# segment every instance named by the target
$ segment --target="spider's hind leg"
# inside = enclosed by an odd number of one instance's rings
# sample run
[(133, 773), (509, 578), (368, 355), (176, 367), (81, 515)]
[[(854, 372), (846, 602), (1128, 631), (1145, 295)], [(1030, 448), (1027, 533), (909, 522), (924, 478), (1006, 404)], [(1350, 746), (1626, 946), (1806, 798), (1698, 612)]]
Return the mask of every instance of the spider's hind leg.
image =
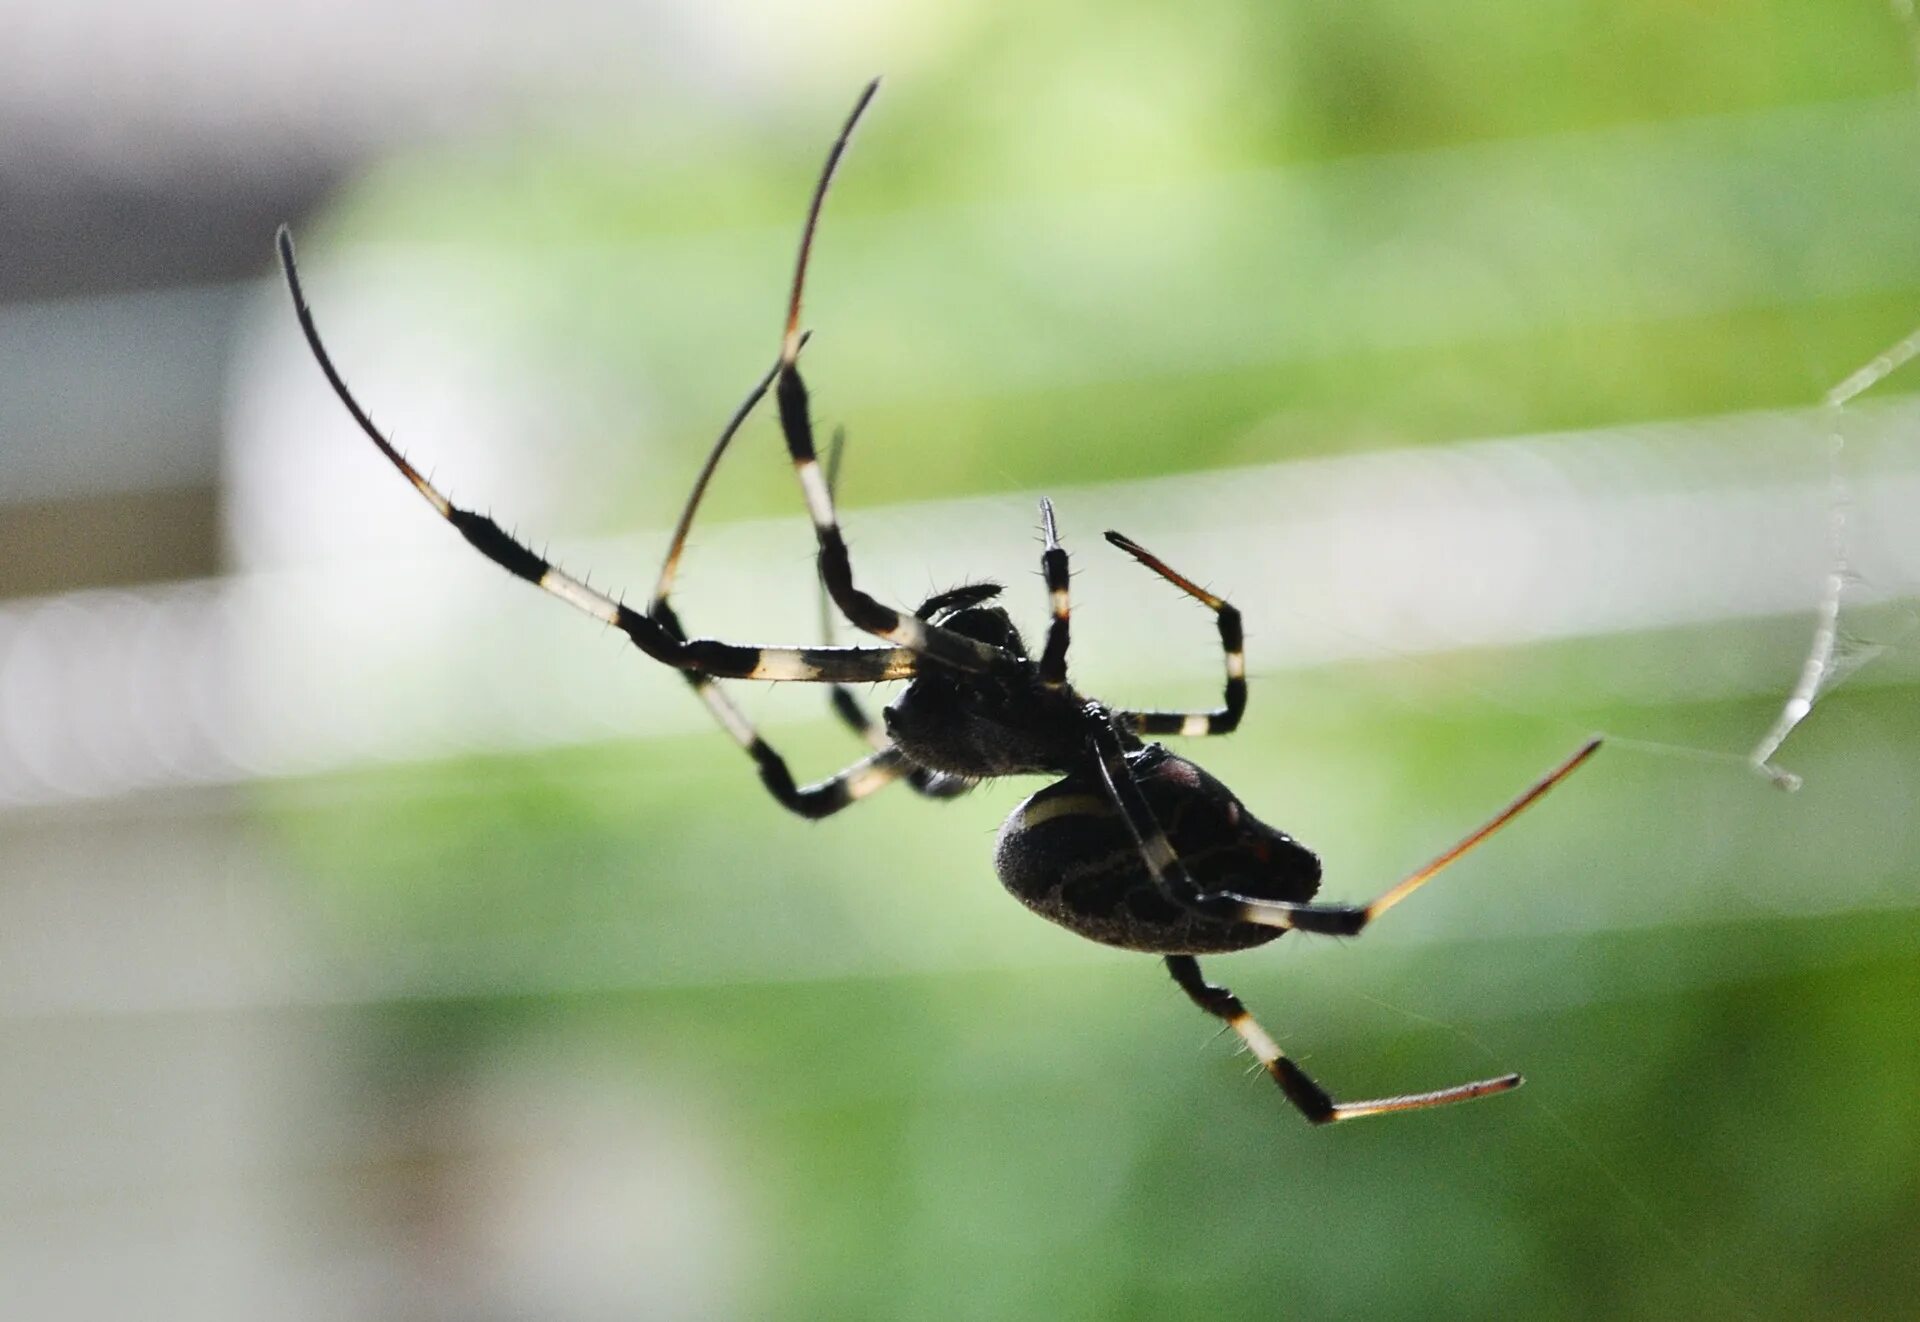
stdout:
[(1368, 1116), (1438, 1106), (1507, 1091), (1522, 1083), (1521, 1075), (1510, 1074), (1432, 1092), (1355, 1102), (1337, 1102), (1282, 1051), (1231, 990), (1206, 982), (1195, 957), (1175, 954), (1164, 961), (1175, 981), (1201, 1009), (1225, 1022), (1242, 1040), (1290, 1102), (1311, 1124), (1322, 1125)]
[[(1280, 902), (1200, 889), (1157, 820), (1128, 762), (1114, 716), (1091, 703), (1086, 709), (1090, 754), (1111, 801), (1126, 824), (1148, 876), (1166, 900), (1207, 918), (1351, 935), (1445, 866), (1493, 833), (1582, 763), (1599, 744), (1593, 741), (1460, 844), (1368, 906)], [(1520, 1076), (1508, 1075), (1425, 1093), (1350, 1103), (1337, 1102), (1292, 1062), (1229, 990), (1206, 983), (1192, 955), (1168, 956), (1168, 970), (1196, 1004), (1233, 1028), (1291, 1102), (1312, 1123), (1321, 1124), (1472, 1099), (1518, 1087)]]
[(1338, 936), (1354, 936), (1432, 878), (1491, 837), (1585, 763), (1601, 747), (1602, 739), (1594, 737), (1473, 832), (1366, 904), (1315, 901), (1295, 902), (1252, 897), (1227, 891), (1202, 891), (1157, 822), (1127, 763), (1118, 727), (1119, 716), (1090, 703), (1085, 713), (1090, 755), (1112, 802), (1131, 832), (1152, 882), (1167, 900), (1211, 919)]

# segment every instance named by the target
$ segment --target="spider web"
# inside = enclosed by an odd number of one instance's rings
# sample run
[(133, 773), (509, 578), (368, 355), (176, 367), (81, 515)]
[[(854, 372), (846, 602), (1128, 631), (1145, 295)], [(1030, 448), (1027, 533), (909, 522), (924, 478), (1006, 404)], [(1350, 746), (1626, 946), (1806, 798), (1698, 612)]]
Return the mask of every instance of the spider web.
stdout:
[[(1827, 423), (1830, 496), (1829, 546), (1831, 562), (1817, 610), (1809, 648), (1798, 679), (1774, 721), (1747, 757), (1754, 770), (1789, 793), (1802, 787), (1803, 777), (1779, 766), (1772, 759), (1821, 698), (1886, 651), (1889, 644), (1869, 642), (1849, 636), (1841, 627), (1841, 610), (1852, 577), (1848, 531), (1854, 503), (1844, 469), (1846, 409), (1854, 402), (1920, 354), (1920, 328), (1915, 329), (1842, 379), (1826, 393), (1823, 403)], [(1920, 17), (1913, 0), (1889, 0), (1892, 15), (1905, 36), (1917, 86), (1920, 90)]]
[[(1797, 791), (1804, 782), (1798, 774), (1775, 765), (1773, 758), (1794, 729), (1811, 713), (1816, 702), (1867, 663), (1882, 655), (1889, 644), (1864, 642), (1844, 635), (1839, 621), (1846, 589), (1851, 579), (1848, 538), (1852, 499), (1843, 464), (1845, 449), (1845, 411), (1850, 404), (1920, 354), (1919, 327), (1829, 389), (1823, 402), (1828, 425), (1829, 453), (1831, 567), (1824, 584), (1809, 649), (1797, 681), (1774, 722), (1748, 756), (1753, 768), (1783, 790)], [(1895, 0), (1896, 9), (1911, 23), (1915, 22), (1910, 0)]]

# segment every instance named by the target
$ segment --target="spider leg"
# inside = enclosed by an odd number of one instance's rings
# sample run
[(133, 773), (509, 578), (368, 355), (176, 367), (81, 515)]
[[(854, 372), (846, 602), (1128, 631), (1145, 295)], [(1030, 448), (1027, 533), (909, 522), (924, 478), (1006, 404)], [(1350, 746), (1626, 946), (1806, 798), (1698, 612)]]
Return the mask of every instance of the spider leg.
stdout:
[(762, 646), (674, 636), (657, 621), (584, 584), (513, 538), (491, 517), (453, 505), (382, 434), (348, 388), (322, 342), (299, 279), (290, 232), (283, 226), (276, 237), (279, 255), (302, 332), (327, 381), (362, 431), (442, 518), (490, 560), (590, 616), (621, 630), (645, 654), (672, 667), (719, 677), (814, 682), (870, 682), (913, 677), (918, 667), (918, 655), (909, 648), (805, 648)]
[(1200, 897), (1204, 911), (1264, 925), (1337, 935), (1354, 935), (1424, 885), (1430, 879), (1489, 838), (1572, 773), (1598, 750), (1603, 740), (1595, 736), (1542, 777), (1480, 827), (1365, 905), (1321, 903), (1293, 904), (1258, 900), (1227, 894)]
[[(903, 776), (920, 792), (957, 793), (971, 787), (971, 782), (960, 781), (958, 790), (947, 789), (945, 782), (953, 780), (904, 760), (884, 737), (871, 742), (875, 754), (816, 786), (797, 787), (784, 759), (764, 739), (712, 676), (694, 671), (682, 671), (684, 678), (720, 724), (755, 761), (763, 783), (778, 803), (799, 815), (815, 819), (836, 811)], [(685, 631), (668, 600), (695, 516), (720, 462), (742, 424), (772, 384), (777, 365), (765, 373), (733, 412), (709, 451), (675, 527), (648, 609), (648, 617), (661, 624), (675, 639), (685, 639)], [(836, 711), (843, 695), (851, 701), (851, 691), (836, 683), (831, 690)]]
[[(883, 728), (865, 709), (851, 689), (843, 685), (834, 685), (829, 693), (830, 707), (843, 724), (870, 746), (877, 750), (890, 744)], [(844, 427), (836, 427), (830, 439), (825, 464), (825, 480), (830, 493), (838, 493), (840, 467), (845, 451), (846, 433)], [(818, 583), (819, 638), (824, 643), (833, 643), (836, 634), (833, 601), (822, 578)]]
[(670, 595), (697, 510), (702, 502), (720, 463), (740, 428), (771, 386), (779, 368), (778, 362), (757, 381), (731, 415), (708, 452), (677, 522), (655, 586), (648, 613), (665, 604)]
[[(648, 615), (664, 623), (677, 637), (685, 638), (685, 632), (669, 603), (681, 559), (696, 515), (720, 463), (743, 423), (771, 386), (780, 366), (777, 362), (754, 385), (729, 418), (709, 450), (678, 519), (649, 603)], [(728, 729), (745, 719), (728, 699), (702, 676), (688, 672), (689, 682)], [(837, 430), (830, 446), (827, 464), (829, 485), (834, 483), (845, 433)], [(832, 686), (830, 706), (839, 713), (844, 702), (853, 702), (851, 690), (837, 683)], [(822, 642), (833, 642), (828, 599), (822, 586)], [(867, 740), (876, 752), (890, 746), (883, 736)], [(856, 724), (856, 733), (874, 725), (860, 713), (862, 724)], [(729, 709), (729, 715), (720, 715), (722, 705)]]
[[(879, 751), (893, 746), (881, 723), (874, 719), (851, 688), (836, 683), (830, 690), (830, 707), (842, 723), (872, 748)], [(907, 773), (907, 782), (914, 791), (925, 797), (939, 799), (959, 797), (972, 789), (977, 782), (970, 778), (914, 765)], [(829, 491), (837, 491), (840, 463), (844, 454), (846, 435), (844, 428), (836, 428), (830, 440), (825, 463), (825, 476)], [(833, 603), (823, 579), (819, 593), (820, 636), (823, 642), (832, 643), (835, 632)]]
[[(842, 723), (876, 751), (891, 746), (882, 725), (873, 719), (850, 687), (835, 684), (829, 692), (830, 708)], [(839, 486), (839, 472), (845, 449), (846, 433), (844, 427), (836, 427), (830, 439), (824, 466), (825, 480), (830, 493), (837, 493)], [(819, 637), (823, 643), (833, 643), (836, 631), (833, 602), (823, 579), (818, 584)]]
[(1116, 717), (1101, 712), (1096, 703), (1088, 705), (1089, 728), (1098, 768), (1111, 797), (1132, 832), (1155, 885), (1171, 901), (1210, 918), (1341, 936), (1355, 935), (1434, 876), (1486, 840), (1567, 777), (1597, 751), (1603, 741), (1594, 737), (1476, 830), (1366, 905), (1310, 902), (1296, 903), (1258, 899), (1227, 892), (1204, 892), (1195, 883), (1152, 814), (1125, 761), (1124, 752), (1113, 723)]
[(1195, 736), (1227, 734), (1238, 727), (1246, 706), (1247, 698), (1242, 620), (1237, 608), (1183, 576), (1131, 539), (1111, 530), (1105, 533), (1107, 540), (1204, 605), (1215, 612), (1225, 661), (1226, 681), (1223, 707), (1203, 712), (1158, 711), (1126, 711), (1118, 715), (1134, 732), (1145, 735), (1176, 735)]
[(858, 121), (878, 89), (878, 79), (866, 86), (832, 146), (812, 196), (802, 234), (790, 297), (776, 390), (783, 433), (816, 532), (819, 572), (836, 606), (852, 624), (899, 647), (965, 671), (1014, 668), (1022, 663), (999, 649), (889, 607), (855, 586), (847, 545), (838, 524), (832, 493), (816, 456), (808, 392), (796, 366), (802, 339), (799, 324), (805, 279), (819, 217), (831, 180)]
[(747, 749), (755, 758), (764, 785), (783, 808), (812, 820), (828, 816), (917, 770), (896, 748), (874, 752), (824, 781), (797, 789), (783, 759), (755, 735)]
[[(1507, 1075), (1426, 1093), (1340, 1104), (1291, 1061), (1229, 990), (1206, 983), (1193, 956), (1176, 954), (1165, 959), (1169, 972), (1195, 1003), (1233, 1029), (1275, 1081), (1287, 1098), (1311, 1123), (1321, 1124), (1466, 1100), (1511, 1089), (1521, 1082), (1519, 1075)], [(1171, 901), (1208, 916), (1233, 921), (1263, 921), (1247, 912), (1248, 906), (1267, 904), (1242, 897), (1201, 894), (1153, 815), (1126, 762), (1114, 717), (1090, 703), (1086, 710), (1097, 765), (1111, 799), (1115, 803), (1156, 886)], [(1496, 823), (1477, 834), (1482, 839), (1500, 824)], [(1274, 906), (1297, 912), (1311, 906)]]
[(1059, 542), (1054, 512), (1050, 500), (1042, 497), (1040, 505), (1045, 546), (1042, 556), (1042, 571), (1049, 597), (1050, 619), (1048, 636), (1038, 668), (1039, 679), (1049, 688), (1058, 689), (1066, 685), (1066, 661), (1070, 638), (1069, 562), (1067, 553)]
[(783, 431), (815, 527), (820, 575), (836, 607), (857, 627), (908, 651), (963, 670), (980, 671), (1017, 665), (1019, 660), (993, 647), (888, 606), (855, 586), (849, 552), (835, 512), (834, 504), (815, 454), (806, 388), (795, 365), (787, 364), (781, 368), (777, 388)]
[[(826, 780), (810, 786), (798, 786), (785, 760), (763, 737), (712, 676), (687, 670), (682, 675), (716, 720), (755, 763), (764, 786), (781, 806), (809, 820), (828, 816), (902, 778), (915, 779), (934, 775), (910, 762), (891, 745), (884, 746)], [(650, 616), (676, 638), (683, 632), (676, 615), (665, 601), (655, 601)]]
[(1337, 1102), (1294, 1061), (1287, 1057), (1231, 990), (1205, 981), (1196, 958), (1186, 955), (1167, 956), (1164, 962), (1175, 981), (1199, 1007), (1232, 1028), (1293, 1105), (1310, 1123), (1321, 1125), (1369, 1116), (1450, 1104), (1510, 1090), (1523, 1082), (1521, 1075), (1510, 1074), (1430, 1092), (1355, 1102)]

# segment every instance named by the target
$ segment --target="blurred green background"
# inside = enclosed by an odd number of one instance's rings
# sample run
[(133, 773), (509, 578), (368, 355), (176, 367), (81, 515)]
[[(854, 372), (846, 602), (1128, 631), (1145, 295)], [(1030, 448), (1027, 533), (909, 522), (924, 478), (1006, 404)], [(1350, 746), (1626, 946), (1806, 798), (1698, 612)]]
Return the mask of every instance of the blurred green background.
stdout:
[[(99, 788), (18, 774), (8, 884), (34, 946), (7, 978), (22, 1177), (14, 1266), (37, 1316), (141, 1288), (163, 1312), (519, 1318), (1909, 1317), (1920, 1291), (1918, 668), (1911, 636), (1920, 425), (1909, 368), (1842, 419), (1851, 567), (1839, 659), (1859, 672), (1823, 697), (1781, 753), (1806, 786), (1786, 796), (1741, 764), (1794, 685), (1830, 560), (1827, 388), (1920, 323), (1920, 29), (1883, 0), (1380, 3), (661, 9), (608, 27), (482, 17), (539, 54), (430, 125), (353, 154), (295, 215), (319, 323), (362, 398), (453, 491), (638, 599), (705, 444), (774, 349), (800, 208), (832, 131), (865, 76), (889, 75), (829, 203), (808, 305), (817, 416), (851, 430), (844, 510), (862, 576), (901, 601), (984, 572), (1006, 575), (1016, 616), (1039, 630), (1033, 500), (1052, 493), (1076, 564), (1076, 682), (1116, 704), (1204, 705), (1218, 689), (1207, 618), (1115, 557), (1093, 534), (1117, 523), (1238, 603), (1249, 617), (1252, 709), (1236, 737), (1185, 749), (1326, 859), (1328, 897), (1364, 899), (1468, 830), (1593, 730), (1615, 738), (1590, 768), (1360, 941), (1287, 940), (1207, 965), (1325, 1085), (1352, 1099), (1519, 1071), (1524, 1090), (1473, 1105), (1311, 1131), (1148, 958), (1093, 948), (1026, 915), (992, 880), (992, 831), (1030, 785), (990, 785), (951, 805), (893, 792), (819, 825), (783, 816), (678, 681), (468, 554), (346, 430), (268, 281), (235, 296), (210, 518), (225, 532), (213, 561), (107, 594), (16, 603), (9, 638), (88, 611), (215, 621), (207, 766)], [(770, 641), (813, 641), (807, 530), (775, 430), (764, 416), (745, 431), (690, 556), (681, 609), (694, 628)], [(814, 692), (740, 693), (796, 768), (826, 772), (858, 752)], [(369, 82), (447, 64), (427, 35), (359, 15), (317, 63), (385, 50)], [(1534, 531), (1462, 575), (1448, 549), (1509, 508)], [(87, 703), (19, 642), (13, 701)], [(141, 1099), (212, 1128), (185, 1146)]]

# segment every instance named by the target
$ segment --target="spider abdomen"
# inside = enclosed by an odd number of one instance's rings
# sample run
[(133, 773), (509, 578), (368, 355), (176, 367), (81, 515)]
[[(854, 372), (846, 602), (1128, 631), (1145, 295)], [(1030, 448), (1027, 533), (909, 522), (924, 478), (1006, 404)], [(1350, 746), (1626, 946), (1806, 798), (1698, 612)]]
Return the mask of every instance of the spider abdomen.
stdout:
[[(1165, 898), (1146, 866), (1139, 845), (1097, 775), (1078, 773), (1036, 792), (1014, 810), (1000, 829), (995, 858), (996, 871), (1008, 891), (1036, 913), (1084, 937), (1108, 945), (1157, 954), (1208, 954), (1249, 948), (1279, 937), (1283, 928), (1208, 918)], [(1320, 862), (1310, 850), (1253, 817), (1226, 786), (1194, 764), (1155, 745), (1128, 755), (1129, 766), (1167, 840), (1201, 890), (1298, 903), (1310, 900), (1319, 888)]]

